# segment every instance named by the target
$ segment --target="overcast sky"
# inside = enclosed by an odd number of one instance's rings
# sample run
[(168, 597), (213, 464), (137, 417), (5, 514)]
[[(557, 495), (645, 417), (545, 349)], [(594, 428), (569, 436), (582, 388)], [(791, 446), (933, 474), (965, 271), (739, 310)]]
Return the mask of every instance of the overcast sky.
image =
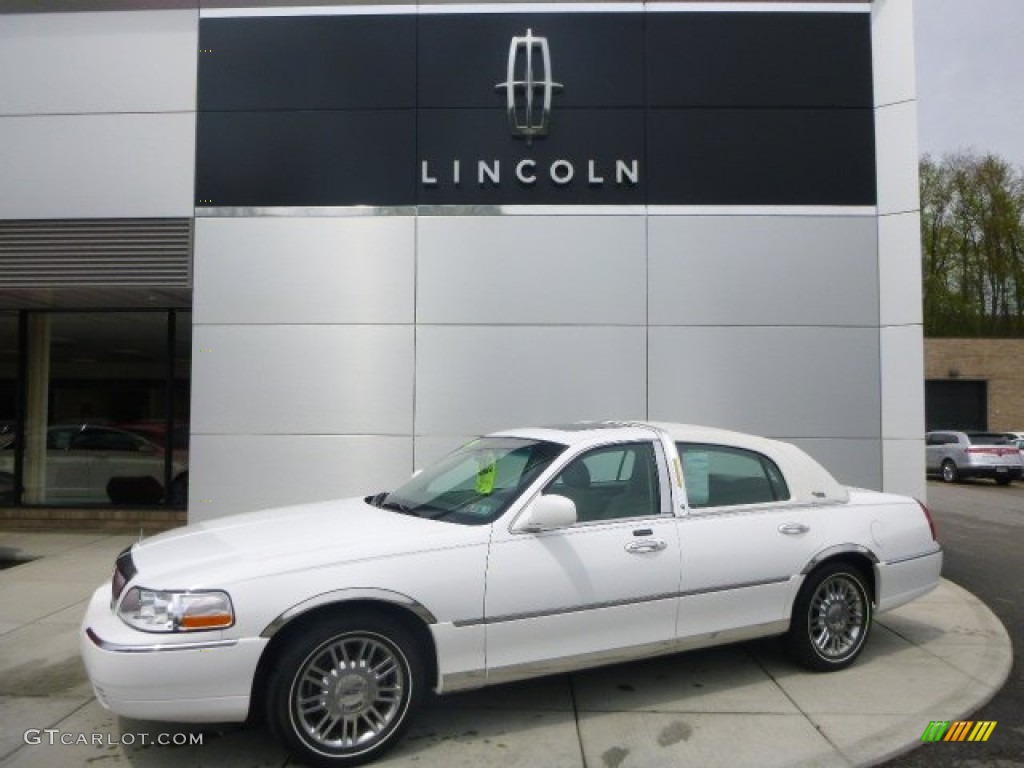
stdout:
[(914, 0), (917, 73), (917, 90), (920, 151), (937, 156), (963, 149), (999, 155), (1024, 171), (1024, 0)]

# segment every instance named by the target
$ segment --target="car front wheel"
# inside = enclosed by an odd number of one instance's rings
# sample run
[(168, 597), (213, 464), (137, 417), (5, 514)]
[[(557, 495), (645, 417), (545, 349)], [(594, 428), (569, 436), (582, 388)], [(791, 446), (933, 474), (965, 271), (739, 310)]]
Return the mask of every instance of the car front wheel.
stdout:
[(941, 470), (941, 476), (943, 481), (947, 483), (956, 483), (959, 479), (959, 472), (954, 462), (948, 459), (942, 463)]
[(851, 665), (864, 647), (869, 633), (872, 615), (872, 608), (865, 579), (859, 570), (844, 563), (835, 563), (821, 568), (809, 575), (795, 602), (790, 630), (786, 638), (790, 651), (798, 662), (814, 671), (830, 671), (842, 669)]
[(424, 667), (419, 649), (400, 624), (381, 615), (325, 616), (296, 634), (278, 659), (268, 685), (267, 716), (274, 731), (301, 762), (316, 766), (355, 766), (374, 759), (397, 743), (424, 694)]

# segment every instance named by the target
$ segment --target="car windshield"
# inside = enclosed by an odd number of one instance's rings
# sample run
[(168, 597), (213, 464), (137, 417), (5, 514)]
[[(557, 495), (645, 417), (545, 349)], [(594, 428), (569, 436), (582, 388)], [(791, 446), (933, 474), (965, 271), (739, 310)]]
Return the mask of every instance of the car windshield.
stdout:
[(544, 441), (505, 437), (487, 437), (474, 440), (413, 477), (401, 486), (377, 501), (379, 506), (430, 519), (439, 519), (464, 524), (484, 524), (495, 520), (567, 447), (563, 445)]

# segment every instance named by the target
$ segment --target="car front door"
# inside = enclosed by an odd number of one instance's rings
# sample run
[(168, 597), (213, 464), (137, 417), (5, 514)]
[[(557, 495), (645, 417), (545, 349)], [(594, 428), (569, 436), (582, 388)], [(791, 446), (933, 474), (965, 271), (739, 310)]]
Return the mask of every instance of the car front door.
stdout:
[(679, 583), (680, 554), (676, 519), (672, 513), (667, 484), (668, 476), (661, 446), (652, 442), (631, 442), (598, 447), (573, 458), (541, 492), (571, 498), (577, 508), (577, 523), (554, 530), (531, 532), (495, 527), (488, 568), (485, 611), (488, 681), (497, 682), (539, 672), (549, 673), (572, 668), (585, 661), (613, 661), (632, 657), (639, 649), (658, 650), (674, 642)]

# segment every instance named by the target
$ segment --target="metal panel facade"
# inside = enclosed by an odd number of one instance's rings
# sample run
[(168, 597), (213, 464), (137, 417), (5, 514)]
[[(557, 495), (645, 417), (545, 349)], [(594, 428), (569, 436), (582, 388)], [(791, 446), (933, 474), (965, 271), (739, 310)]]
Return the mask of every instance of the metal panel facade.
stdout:
[[(262, 0), (248, 10), (231, 1), (170, 13), (184, 25), (188, 51), (155, 49), (163, 75), (142, 74), (153, 93), (170, 77), (172, 101), (121, 114), (101, 92), (130, 76), (106, 72), (67, 116), (34, 112), (0, 117), (0, 216), (10, 219), (182, 215), (195, 218), (191, 520), (267, 505), (381, 490), (473, 434), (492, 428), (584, 418), (683, 419), (795, 439), (852, 484), (923, 493), (916, 457), (923, 429), (923, 396), (914, 377), (921, 339), (916, 192), (910, 9), (903, 0), (838, 3), (668, 3), (434, 6), (325, 5), (275, 7)], [(82, 36), (70, 51), (84, 50), (93, 14), (0, 14), (0, 28), (16, 23)], [(74, 93), (69, 57), (52, 64), (56, 103)], [(134, 51), (141, 43), (126, 25), (114, 48)], [(12, 90), (27, 105), (30, 80)]]

